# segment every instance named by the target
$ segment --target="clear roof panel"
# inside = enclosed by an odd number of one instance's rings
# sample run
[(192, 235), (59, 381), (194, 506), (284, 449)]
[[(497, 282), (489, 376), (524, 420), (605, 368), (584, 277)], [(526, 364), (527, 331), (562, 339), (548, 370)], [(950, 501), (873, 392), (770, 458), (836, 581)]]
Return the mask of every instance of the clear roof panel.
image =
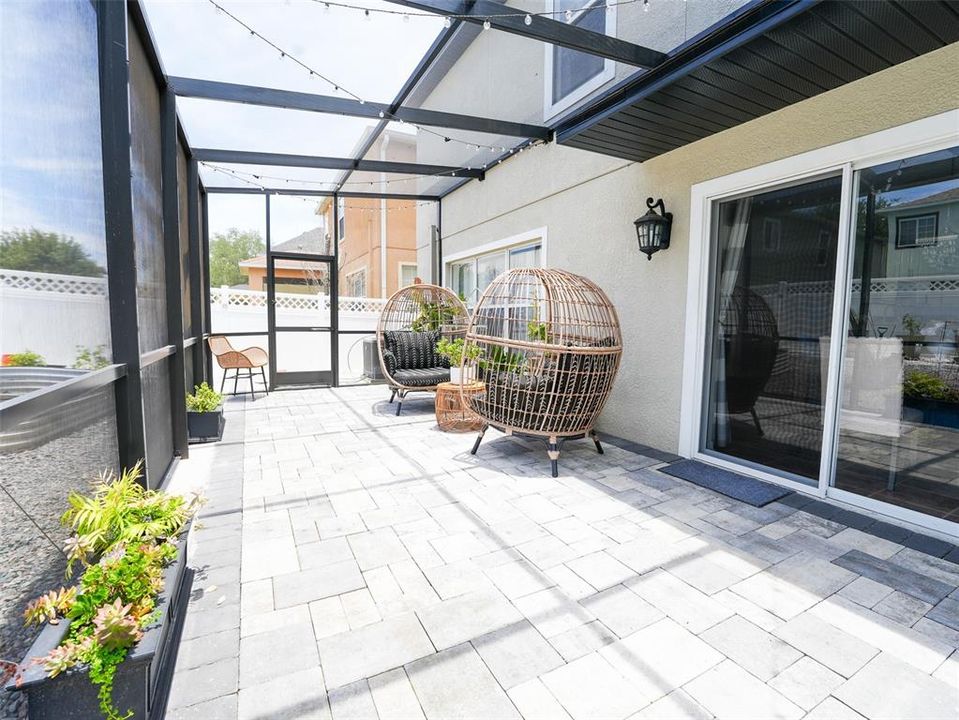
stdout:
[[(224, 10), (218, 10), (210, 0), (145, 0), (145, 7), (167, 73), (172, 75), (348, 97), (294, 62), (293, 58), (367, 101), (391, 102), (443, 26), (441, 18), (417, 18), (415, 22), (405, 21), (401, 15), (371, 14), (368, 19), (362, 11), (327, 6), (314, 1), (281, 2), (258, 0), (215, 0)], [(394, 11), (398, 6), (373, 0), (351, 0), (350, 4)], [(287, 53), (286, 58), (232, 18), (231, 14)]]
[(205, 162), (200, 162), (199, 166), (200, 178), (206, 187), (253, 188), (263, 188), (283, 190), (289, 189), (319, 191), (333, 191), (342, 171), (333, 170), (279, 166)]

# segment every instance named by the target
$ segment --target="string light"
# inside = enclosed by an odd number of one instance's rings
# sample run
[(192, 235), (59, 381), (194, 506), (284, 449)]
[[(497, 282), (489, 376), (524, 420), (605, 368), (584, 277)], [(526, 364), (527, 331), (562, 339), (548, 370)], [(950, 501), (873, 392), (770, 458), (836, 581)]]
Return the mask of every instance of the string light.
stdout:
[[(309, 76), (320, 78), (332, 87), (335, 92), (342, 92), (361, 104), (365, 104), (365, 100), (355, 93), (350, 91), (324, 74), (317, 71), (267, 38), (241, 19), (221, 6), (214, 0), (207, 0), (219, 11), (247, 30), (251, 36), (263, 42), (279, 53), (281, 59), (289, 60), (306, 70)], [(498, 146), (481, 144), (452, 137), (415, 123), (409, 123), (420, 132), (440, 138), (447, 142), (454, 142), (466, 146), (475, 146), (477, 151), (482, 150), (490, 152), (496, 152)], [(330, 6), (364, 10), (368, 19), (371, 12), (380, 12), (397, 15), (405, 14), (413, 17), (427, 14), (421, 13), (405, 13), (401, 11), (383, 10), (375, 10), (331, 1), (323, 2), (324, 6)], [(404, 120), (391, 112), (382, 110), (378, 113), (380, 118), (397, 122), (403, 124)]]
[[(480, 16), (487, 20), (513, 18), (523, 18), (525, 24), (530, 26), (533, 16), (549, 18), (562, 15), (566, 17), (568, 22), (570, 17), (585, 12), (593, 11), (603, 7), (610, 9), (617, 6), (633, 4), (641, 0), (608, 0), (604, 3), (598, 2), (586, 4), (578, 8), (563, 10), (553, 10), (537, 12), (512, 12), (492, 13)], [(374, 13), (384, 15), (399, 15), (405, 17), (434, 19), (438, 17), (435, 13), (423, 11), (394, 10), (382, 8), (369, 8), (344, 2), (336, 2), (332, 0), (311, 0), (322, 3), (327, 9), (331, 6), (348, 10), (363, 11), (367, 17)], [(475, 14), (444, 13), (444, 26), (450, 28), (453, 19), (474, 21), (478, 18)], [(643, 0), (646, 5), (649, 0)]]
[(530, 14), (527, 13), (524, 18), (524, 24), (528, 26), (530, 26), (532, 22), (532, 18)]

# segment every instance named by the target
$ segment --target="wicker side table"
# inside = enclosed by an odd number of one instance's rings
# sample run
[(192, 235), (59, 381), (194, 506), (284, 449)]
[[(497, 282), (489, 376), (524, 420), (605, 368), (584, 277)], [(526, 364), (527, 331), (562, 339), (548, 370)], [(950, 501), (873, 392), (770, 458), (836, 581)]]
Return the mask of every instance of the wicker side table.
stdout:
[[(470, 432), (477, 431), (483, 427), (484, 421), (463, 405), (460, 393), (460, 383), (446, 382), (438, 385), (436, 390), (435, 407), (437, 423), (440, 429), (445, 432)], [(475, 394), (485, 391), (485, 386), (483, 382), (474, 381), (462, 384), (462, 393), (467, 394)]]

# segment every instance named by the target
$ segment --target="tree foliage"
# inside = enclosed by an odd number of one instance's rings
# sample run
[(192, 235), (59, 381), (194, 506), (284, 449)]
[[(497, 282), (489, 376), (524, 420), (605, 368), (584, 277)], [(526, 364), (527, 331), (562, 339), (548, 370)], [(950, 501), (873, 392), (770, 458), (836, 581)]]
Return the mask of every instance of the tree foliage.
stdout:
[(0, 233), (0, 267), (5, 269), (52, 273), (91, 277), (99, 277), (105, 275), (105, 270), (92, 259), (77, 241), (53, 232), (45, 232), (35, 228), (6, 230)]
[(242, 261), (254, 257), (265, 252), (265, 245), (258, 230), (246, 230), (242, 231), (236, 228), (231, 228), (225, 233), (215, 233), (210, 244), (210, 279), (211, 287), (218, 287), (223, 285), (232, 286), (247, 283), (247, 276), (238, 265)]

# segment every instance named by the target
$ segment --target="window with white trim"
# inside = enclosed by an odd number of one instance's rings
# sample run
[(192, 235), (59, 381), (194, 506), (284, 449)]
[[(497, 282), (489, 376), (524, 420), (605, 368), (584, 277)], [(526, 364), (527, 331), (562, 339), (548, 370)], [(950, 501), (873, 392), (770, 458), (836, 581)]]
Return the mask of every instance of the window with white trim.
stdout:
[[(545, 96), (545, 116), (549, 118), (577, 103), (613, 78), (615, 71), (615, 61), (563, 47), (546, 44)], [(561, 22), (566, 22), (582, 29), (608, 35), (614, 35), (616, 26), (616, 5), (608, 5), (602, 0), (585, 3), (581, 0), (550, 0), (548, 10), (561, 13), (554, 18)], [(570, 15), (568, 22), (563, 13), (569, 11)]]
[(345, 198), (339, 196), (338, 201), (338, 239), (341, 244), (345, 237), (346, 221), (346, 207)]
[(367, 288), (366, 277), (367, 279), (366, 267), (346, 275), (345, 281), (346, 289), (346, 294), (348, 297), (361, 298), (367, 296)]
[(901, 249), (920, 247), (935, 244), (937, 239), (938, 231), (938, 213), (933, 213), (897, 218), (896, 247)]
[(416, 263), (399, 263), (399, 288), (406, 287), (413, 284), (417, 276), (418, 267)]
[(472, 307), (489, 284), (499, 275), (508, 270), (520, 267), (541, 267), (543, 262), (542, 241), (537, 240), (454, 261), (448, 264), (448, 282), (453, 291), (465, 298), (467, 306)]

